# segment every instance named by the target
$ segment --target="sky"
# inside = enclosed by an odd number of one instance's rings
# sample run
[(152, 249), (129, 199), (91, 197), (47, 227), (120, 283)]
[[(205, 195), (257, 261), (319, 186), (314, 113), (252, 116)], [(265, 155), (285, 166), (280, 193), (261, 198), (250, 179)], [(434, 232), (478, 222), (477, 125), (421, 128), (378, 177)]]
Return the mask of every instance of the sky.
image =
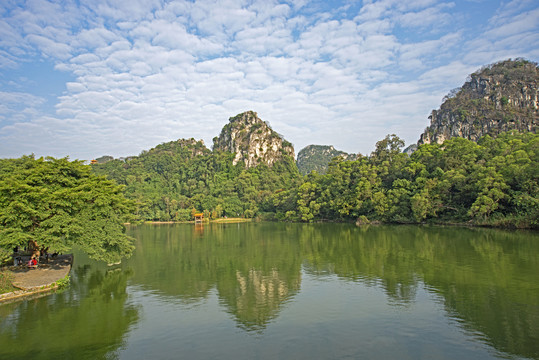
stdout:
[(539, 56), (539, 2), (535, 0), (379, 0), (312, 0), (192, 0), (188, 1), (136, 0), (17, 1), (1, 0), (0, 5), (0, 159), (26, 155), (64, 157), (87, 160), (104, 155), (119, 157), (137, 155), (161, 143), (184, 138), (202, 139), (209, 148), (229, 118), (251, 109), (294, 146), (296, 153), (308, 144), (333, 145), (337, 150), (368, 155), (373, 151), (376, 143), (389, 134), (396, 134), (409, 145), (416, 142), (429, 122), (428, 116), (450, 90), (463, 85), (468, 75), (486, 65), (510, 58), (524, 58), (537, 63)]

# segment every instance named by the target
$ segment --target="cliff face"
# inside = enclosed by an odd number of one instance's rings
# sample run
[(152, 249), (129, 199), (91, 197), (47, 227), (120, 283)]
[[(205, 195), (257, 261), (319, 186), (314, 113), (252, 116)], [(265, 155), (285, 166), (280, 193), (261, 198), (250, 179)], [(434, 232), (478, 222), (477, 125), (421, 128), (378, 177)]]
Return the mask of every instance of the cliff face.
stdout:
[(539, 73), (537, 64), (520, 59), (500, 62), (486, 67), (470, 75), (469, 80), (459, 89), (454, 90), (445, 98), (439, 110), (433, 110), (429, 118), (431, 122), (418, 141), (418, 145), (426, 143), (441, 143), (445, 140), (454, 137), (462, 137), (474, 141), (487, 134), (495, 136), (501, 132), (512, 130), (516, 130), (520, 132), (536, 132), (539, 124)]
[(270, 166), (287, 156), (294, 158), (294, 149), (291, 143), (285, 140), (277, 133), (270, 128), (268, 124), (258, 118), (257, 113), (252, 111), (248, 111), (230, 118), (228, 124), (224, 126), (219, 136), (213, 139), (214, 144), (212, 149), (219, 151), (225, 151), (235, 153), (233, 164), (243, 161), (247, 168), (254, 167), (260, 164), (265, 164)]
[(332, 146), (320, 145), (310, 145), (299, 151), (297, 159), (297, 165), (299, 170), (302, 175), (306, 175), (310, 173), (314, 170), (321, 174), (325, 174), (327, 170), (329, 162), (334, 158), (338, 156), (342, 157), (345, 160), (356, 160), (359, 156), (355, 154), (349, 154), (345, 152), (337, 150)]

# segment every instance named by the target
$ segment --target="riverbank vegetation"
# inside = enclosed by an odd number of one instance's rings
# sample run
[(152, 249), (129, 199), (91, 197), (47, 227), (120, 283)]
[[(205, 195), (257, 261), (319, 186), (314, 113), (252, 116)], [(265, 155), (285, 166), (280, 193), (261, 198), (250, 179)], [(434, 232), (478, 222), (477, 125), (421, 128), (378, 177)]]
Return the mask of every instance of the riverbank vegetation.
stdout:
[(0, 269), (0, 294), (2, 294), (10, 292), (15, 290), (15, 289), (12, 284), (13, 279), (13, 275), (11, 271), (8, 271)]
[(38, 258), (42, 253), (60, 253), (69, 251), (73, 245), (77, 245), (92, 258), (109, 262), (119, 261), (122, 257), (129, 256), (133, 249), (133, 239), (125, 234), (125, 228), (123, 224), (133, 218), (134, 203), (123, 195), (123, 188), (113, 181), (94, 174), (91, 169), (80, 161), (70, 161), (66, 159), (42, 158), (36, 159), (32, 156), (25, 156), (18, 159), (0, 159), (0, 246), (5, 252), (17, 248), (23, 249), (28, 246), (27, 251)]
[(539, 216), (538, 160), (539, 138), (536, 134), (512, 134), (506, 133), (494, 139), (487, 135), (477, 143), (461, 138), (453, 138), (441, 144), (424, 144), (409, 157), (398, 150), (404, 145), (396, 136), (389, 136), (377, 143), (376, 149), (370, 157), (353, 162), (334, 162), (326, 176), (312, 176), (301, 186), (311, 191), (299, 191), (299, 199), (310, 206), (298, 208), (303, 219), (313, 218), (348, 219), (361, 216), (386, 222), (418, 222), (429, 221), (449, 223), (469, 223), (483, 225), (525, 227), (536, 227)]
[(268, 167), (264, 165), (246, 169), (242, 163), (232, 166), (233, 154), (221, 152), (198, 152), (174, 142), (166, 143), (127, 161), (115, 160), (91, 166), (95, 173), (106, 176), (125, 186), (125, 195), (137, 203), (136, 216), (142, 221), (180, 221), (191, 220), (195, 212), (203, 212), (205, 218), (240, 217), (284, 221), (375, 221), (399, 223), (462, 223), (491, 226), (527, 228), (538, 228), (539, 213), (539, 136), (532, 133), (507, 132), (493, 138), (485, 136), (478, 143), (461, 138), (452, 138), (441, 144), (423, 144), (410, 156), (402, 152), (405, 143), (393, 134), (378, 142), (373, 153), (353, 161), (345, 161), (338, 157), (333, 159), (326, 174), (322, 175), (313, 172), (305, 177), (301, 176), (291, 158)]

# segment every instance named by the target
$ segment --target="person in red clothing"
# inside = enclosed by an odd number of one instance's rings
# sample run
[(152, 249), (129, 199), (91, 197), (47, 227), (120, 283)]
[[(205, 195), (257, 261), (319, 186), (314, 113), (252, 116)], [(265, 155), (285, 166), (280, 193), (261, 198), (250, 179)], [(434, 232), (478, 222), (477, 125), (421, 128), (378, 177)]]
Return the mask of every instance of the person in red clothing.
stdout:
[(37, 266), (37, 260), (33, 257), (32, 257), (28, 264), (28, 267), (32, 268), (36, 268)]

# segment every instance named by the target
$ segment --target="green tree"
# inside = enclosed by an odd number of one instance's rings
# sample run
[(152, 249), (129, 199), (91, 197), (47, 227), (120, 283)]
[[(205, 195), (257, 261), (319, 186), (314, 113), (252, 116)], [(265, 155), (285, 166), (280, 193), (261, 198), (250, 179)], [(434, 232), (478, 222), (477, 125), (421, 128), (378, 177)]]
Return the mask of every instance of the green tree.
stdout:
[(30, 241), (35, 241), (40, 249), (48, 248), (50, 252), (67, 252), (72, 246), (77, 245), (95, 259), (113, 262), (130, 255), (134, 247), (132, 238), (126, 235), (124, 223), (130, 220), (136, 204), (123, 196), (123, 188), (111, 180), (93, 174), (88, 166), (83, 165), (81, 161), (70, 162), (68, 159), (40, 158), (36, 160), (33, 156), (26, 156), (19, 159), (0, 160), (0, 247), (10, 249), (16, 246), (24, 246)]
[(394, 134), (390, 135), (387, 135), (384, 139), (377, 142), (375, 151), (371, 155), (371, 162), (377, 167), (379, 176), (381, 177), (383, 185), (387, 187), (390, 187), (395, 179), (399, 178), (406, 162), (408, 158), (407, 154), (401, 152), (401, 149), (406, 145), (404, 141)]
[(311, 222), (318, 214), (321, 206), (316, 200), (318, 196), (317, 192), (318, 188), (317, 184), (313, 184), (309, 182), (305, 182), (304, 184), (299, 187), (298, 194), (298, 198), (297, 202), (299, 214), (302, 221)]

